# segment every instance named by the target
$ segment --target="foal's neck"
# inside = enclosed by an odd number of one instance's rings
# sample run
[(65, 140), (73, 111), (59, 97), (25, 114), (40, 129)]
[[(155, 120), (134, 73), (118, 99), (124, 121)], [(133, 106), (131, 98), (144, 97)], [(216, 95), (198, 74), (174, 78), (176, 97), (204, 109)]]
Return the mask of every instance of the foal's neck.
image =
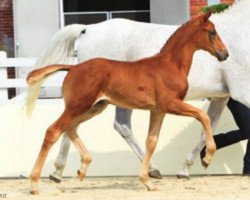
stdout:
[(191, 67), (193, 56), (195, 52), (197, 49), (194, 42), (193, 42), (191, 38), (193, 36), (190, 34), (184, 34), (182, 38), (177, 39), (170, 44), (169, 46), (164, 48), (164, 51), (160, 54), (163, 60), (168, 60), (175, 64), (180, 70), (184, 70), (187, 75), (188, 75), (189, 72)]
[(194, 52), (197, 50), (195, 42), (196, 41), (195, 34), (199, 25), (199, 21), (198, 18), (190, 21), (180, 27), (170, 38), (165, 45), (161, 51), (159, 55), (160, 55), (161, 59), (175, 63), (175, 66), (179, 68), (181, 70), (185, 71), (188, 76), (188, 72), (189, 73), (193, 57)]

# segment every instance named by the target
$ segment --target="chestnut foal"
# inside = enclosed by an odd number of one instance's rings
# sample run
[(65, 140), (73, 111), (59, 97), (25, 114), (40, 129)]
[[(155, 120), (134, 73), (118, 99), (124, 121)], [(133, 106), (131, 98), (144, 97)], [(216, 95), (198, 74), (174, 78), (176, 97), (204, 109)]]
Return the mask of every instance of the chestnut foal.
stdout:
[(228, 52), (216, 31), (214, 25), (208, 19), (212, 13), (210, 12), (203, 16), (200, 16), (195, 19), (188, 22), (182, 26), (171, 36), (158, 55), (133, 62), (127, 62), (117, 61), (100, 58), (93, 59), (77, 65), (54, 65), (45, 67), (31, 72), (28, 77), (27, 81), (31, 88), (29, 95), (36, 90), (43, 80), (53, 73), (59, 70), (66, 70), (68, 73), (63, 83), (63, 94), (65, 102), (65, 110), (55, 123), (48, 128), (42, 145), (41, 150), (31, 174), (31, 194), (38, 194), (38, 183), (41, 171), (49, 151), (52, 146), (64, 132), (66, 132), (80, 153), (82, 165), (78, 173), (80, 180), (84, 178), (87, 169), (92, 159), (90, 154), (76, 132), (78, 125), (83, 122), (102, 112), (108, 104), (113, 104), (117, 106), (132, 109), (136, 108), (150, 110), (150, 121), (149, 130), (146, 142), (146, 152), (139, 177), (141, 182), (151, 191), (157, 188), (149, 181), (148, 172), (151, 158), (156, 146), (163, 119), (166, 113), (193, 117), (199, 120), (202, 124), (205, 130), (206, 145), (207, 149), (206, 155), (203, 161), (203, 165), (207, 167), (216, 149), (216, 147), (212, 136), (209, 117), (203, 111), (183, 102), (185, 96), (188, 88), (188, 82), (187, 78), (191, 65), (194, 52), (199, 49), (207, 51), (216, 56), (219, 61), (225, 60), (228, 56)]

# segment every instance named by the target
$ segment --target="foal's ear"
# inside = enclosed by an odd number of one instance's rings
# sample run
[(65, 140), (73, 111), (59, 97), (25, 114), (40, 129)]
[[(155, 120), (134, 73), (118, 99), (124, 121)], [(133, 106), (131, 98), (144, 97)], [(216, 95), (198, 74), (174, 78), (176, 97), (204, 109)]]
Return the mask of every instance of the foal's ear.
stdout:
[(203, 24), (207, 22), (212, 13), (212, 9), (209, 9), (205, 15), (203, 16), (202, 23)]

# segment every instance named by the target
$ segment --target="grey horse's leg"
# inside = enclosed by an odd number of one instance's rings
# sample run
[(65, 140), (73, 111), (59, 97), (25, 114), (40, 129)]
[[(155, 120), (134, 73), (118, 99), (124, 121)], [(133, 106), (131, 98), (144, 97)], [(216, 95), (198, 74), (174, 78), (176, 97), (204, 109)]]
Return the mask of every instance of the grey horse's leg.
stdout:
[[(144, 153), (142, 149), (139, 145), (132, 131), (131, 124), (131, 118), (132, 110), (125, 109), (117, 107), (116, 106), (116, 111), (114, 125), (115, 130), (120, 134), (132, 149), (140, 160), (142, 162), (144, 157)], [(158, 179), (162, 178), (162, 176), (159, 171), (154, 167), (150, 166), (149, 172), (149, 176), (153, 178), (158, 178)]]
[[(229, 98), (227, 97), (225, 98), (220, 98), (212, 99), (208, 109), (208, 114), (210, 118), (211, 122), (211, 125), (213, 133), (216, 127), (218, 121), (226, 105)], [(195, 147), (187, 156), (183, 164), (183, 170), (177, 173), (177, 177), (179, 178), (183, 178), (188, 179), (189, 177), (189, 170), (193, 164), (195, 159), (205, 144), (204, 136), (204, 132), (202, 131), (201, 135), (201, 139), (200, 141)]]
[(62, 174), (67, 161), (68, 153), (70, 147), (71, 141), (67, 134), (64, 134), (62, 140), (60, 147), (60, 149), (55, 162), (54, 164), (56, 169), (55, 172), (50, 175), (49, 178), (54, 181), (58, 183), (60, 183), (62, 180)]

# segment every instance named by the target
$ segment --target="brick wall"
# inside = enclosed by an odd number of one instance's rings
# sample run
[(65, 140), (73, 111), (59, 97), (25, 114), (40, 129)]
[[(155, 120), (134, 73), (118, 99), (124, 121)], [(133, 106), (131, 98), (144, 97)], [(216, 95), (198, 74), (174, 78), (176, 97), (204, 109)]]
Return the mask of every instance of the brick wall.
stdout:
[(201, 12), (201, 10), (202, 8), (207, 6), (207, 0), (190, 0), (190, 14), (191, 18), (193, 18), (200, 14)]
[(0, 50), (4, 50), (8, 52), (8, 55), (9, 57), (14, 55), (13, 43), (14, 39), (13, 19), (12, 1), (13, 0), (1, 0), (0, 3)]
[(234, 3), (234, 0), (221, 0), (221, 3), (231, 4)]
[[(0, 0), (0, 51), (6, 51), (8, 55), (8, 57), (14, 57), (14, 36), (13, 17), (13, 11), (12, 0)], [(14, 68), (8, 68), (7, 73), (8, 71), (8, 77), (10, 78), (14, 78), (15, 76), (15, 72)], [(12, 98), (14, 95), (15, 97), (15, 89), (10, 89), (8, 90), (9, 98)]]
[[(201, 11), (202, 8), (207, 6), (207, 0), (190, 0), (190, 14), (191, 18), (193, 18), (202, 13), (202, 9)], [(235, 1), (233, 0), (221, 0), (221, 3), (223, 3), (231, 4)]]

